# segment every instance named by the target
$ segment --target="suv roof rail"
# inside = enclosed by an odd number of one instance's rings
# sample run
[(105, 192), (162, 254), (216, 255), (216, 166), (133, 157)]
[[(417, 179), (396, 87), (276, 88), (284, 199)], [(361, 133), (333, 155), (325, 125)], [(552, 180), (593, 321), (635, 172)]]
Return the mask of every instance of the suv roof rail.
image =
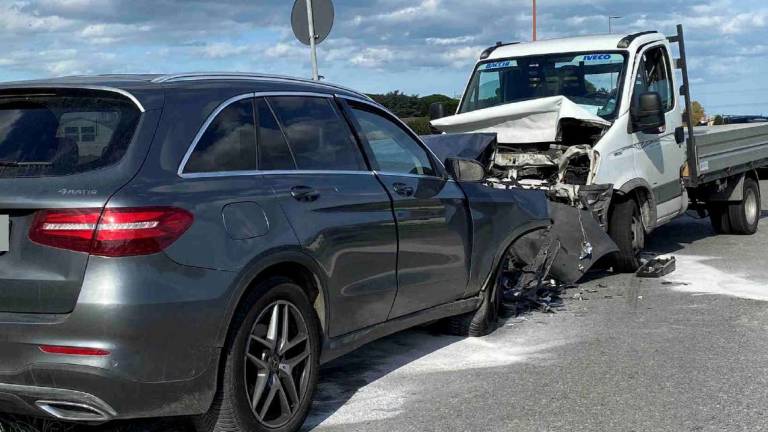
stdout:
[(495, 45), (488, 48), (483, 51), (480, 56), (480, 60), (482, 60), (486, 59), (498, 48), (504, 46), (515, 45), (521, 43), (519, 42), (514, 42), (504, 43), (500, 41), (498, 41)]
[(629, 35), (620, 40), (617, 46), (619, 48), (628, 48), (633, 41), (639, 37), (652, 34), (658, 34), (659, 32), (655, 30), (651, 31), (645, 31), (632, 34)]
[(349, 88), (334, 84), (307, 79), (280, 75), (242, 72), (194, 72), (190, 73), (184, 73), (164, 75), (155, 78), (150, 82), (159, 84), (185, 81), (206, 80), (243, 80), (266, 81), (281, 81), (310, 84), (324, 87), (332, 89), (342, 90), (356, 95), (360, 95), (367, 98), (365, 95)]

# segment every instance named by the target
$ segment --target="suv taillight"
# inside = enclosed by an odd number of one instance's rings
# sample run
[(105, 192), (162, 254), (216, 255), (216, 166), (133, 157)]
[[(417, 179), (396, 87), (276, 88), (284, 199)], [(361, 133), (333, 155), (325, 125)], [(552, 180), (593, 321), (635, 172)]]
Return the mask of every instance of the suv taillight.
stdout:
[(178, 239), (193, 223), (193, 215), (185, 210), (168, 207), (149, 207), (145, 208), (83, 209), (47, 210), (38, 212), (31, 227), (29, 235), (31, 240), (42, 245), (82, 252), (100, 256), (118, 257), (153, 254), (161, 251)]

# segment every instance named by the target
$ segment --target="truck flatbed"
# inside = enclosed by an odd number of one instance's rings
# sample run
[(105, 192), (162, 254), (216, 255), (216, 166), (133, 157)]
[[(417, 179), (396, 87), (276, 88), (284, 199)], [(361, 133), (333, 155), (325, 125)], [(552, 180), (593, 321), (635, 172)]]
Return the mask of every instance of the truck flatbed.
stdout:
[(757, 168), (768, 166), (768, 123), (753, 123), (716, 126), (698, 127), (694, 128), (695, 144), (698, 161), (698, 185), (706, 183)]

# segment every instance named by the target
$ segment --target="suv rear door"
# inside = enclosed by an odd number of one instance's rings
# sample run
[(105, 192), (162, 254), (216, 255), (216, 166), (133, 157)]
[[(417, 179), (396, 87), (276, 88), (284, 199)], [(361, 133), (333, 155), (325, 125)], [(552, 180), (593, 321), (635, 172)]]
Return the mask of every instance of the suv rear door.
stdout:
[(465, 195), (458, 185), (447, 177), (437, 161), (415, 135), (388, 113), (370, 104), (349, 100), (347, 104), (349, 113), (378, 177), (390, 194), (398, 227), (398, 293), (389, 318), (398, 317), (459, 299), (466, 292), (471, 258), (471, 220)]
[(397, 291), (396, 269), (397, 249), (397, 234), (389, 197), (367, 165), (360, 149), (334, 98), (329, 94), (272, 96), (265, 99), (275, 116), (262, 109), (257, 119), (261, 126), (277, 131), (261, 151), (260, 169), (275, 192), (302, 246), (325, 269), (329, 299), (325, 303), (331, 310), (328, 330), (331, 337), (348, 333), (386, 320)]
[[(30, 232), (37, 217), (54, 211), (89, 210), (98, 214), (111, 196), (134, 176), (145, 158), (159, 118), (159, 111), (142, 112), (142, 108), (124, 96), (108, 91), (51, 88), (47, 89), (6, 89), (0, 92), (0, 240), (0, 246), (8, 240), (0, 252), (0, 313), (65, 314), (73, 310), (78, 298), (89, 253), (43, 245), (30, 239)], [(50, 229), (38, 232), (37, 239), (57, 234)]]

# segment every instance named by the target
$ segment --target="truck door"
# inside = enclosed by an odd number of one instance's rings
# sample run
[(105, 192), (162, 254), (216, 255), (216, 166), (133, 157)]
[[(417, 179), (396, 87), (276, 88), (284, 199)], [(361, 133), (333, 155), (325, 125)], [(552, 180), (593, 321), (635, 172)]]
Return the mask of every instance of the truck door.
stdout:
[(659, 220), (668, 219), (679, 214), (683, 207), (683, 190), (680, 178), (680, 170), (685, 160), (685, 148), (683, 143), (677, 143), (675, 137), (675, 129), (682, 125), (682, 117), (674, 84), (669, 54), (663, 43), (644, 48), (639, 57), (633, 83), (632, 103), (636, 104), (641, 93), (656, 92), (660, 94), (666, 111), (665, 118), (666, 126), (651, 133), (637, 132), (633, 133), (633, 143), (636, 149), (635, 163), (638, 174), (647, 180), (652, 187), (657, 208), (657, 216)]
[(391, 196), (398, 232), (398, 291), (389, 319), (460, 299), (467, 288), (471, 251), (471, 221), (465, 195), (456, 183), (445, 176), (435, 159), (414, 135), (386, 112), (366, 103), (348, 102), (348, 110), (377, 176)]

